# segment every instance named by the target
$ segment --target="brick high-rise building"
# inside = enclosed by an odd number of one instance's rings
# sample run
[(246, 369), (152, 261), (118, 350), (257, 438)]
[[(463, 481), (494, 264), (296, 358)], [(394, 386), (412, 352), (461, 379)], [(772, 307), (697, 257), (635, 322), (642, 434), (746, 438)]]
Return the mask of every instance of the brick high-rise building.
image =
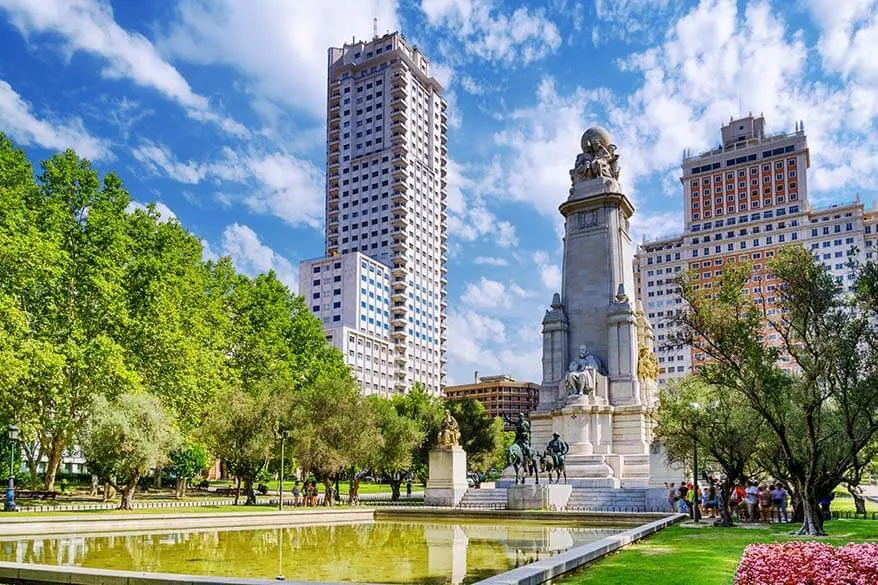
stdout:
[[(474, 383), (444, 387), (444, 394), (447, 400), (458, 400), (466, 398), (471, 398), (480, 402), (484, 405), (489, 415), (493, 417), (500, 417), (504, 415), (515, 416), (521, 412), (528, 413), (537, 407), (539, 399), (539, 385), (531, 382), (520, 382), (507, 375), (476, 377)], [(506, 423), (506, 430), (512, 430), (513, 426)]]
[[(403, 392), (418, 381), (438, 395), (444, 374), (446, 330), (447, 174), (447, 107), (440, 83), (430, 74), (430, 62), (398, 32), (328, 50), (327, 165), (325, 257), (301, 263), (299, 289), (324, 324), (329, 339), (342, 349), (365, 393), (388, 394)], [(332, 283), (325, 282), (327, 267)]]
[[(811, 208), (807, 192), (808, 147), (803, 125), (798, 123), (791, 133), (766, 134), (764, 118), (749, 115), (721, 127), (722, 144), (715, 149), (684, 158), (682, 166), (684, 229), (682, 235), (640, 244), (635, 267), (639, 296), (655, 332), (660, 385), (684, 375), (705, 361), (707, 357), (685, 346), (673, 344), (672, 315), (683, 306), (674, 279), (687, 270), (698, 280), (697, 285), (709, 295), (725, 267), (736, 262), (750, 262), (754, 268), (748, 290), (755, 302), (764, 305), (768, 314), (774, 314), (776, 283), (766, 267), (779, 248), (791, 244), (806, 245), (840, 282), (849, 287), (854, 277), (847, 263), (850, 258), (871, 259), (875, 249), (874, 239), (878, 213), (865, 211), (858, 197), (851, 202), (818, 209)], [(768, 342), (774, 341), (774, 333), (766, 331)]]

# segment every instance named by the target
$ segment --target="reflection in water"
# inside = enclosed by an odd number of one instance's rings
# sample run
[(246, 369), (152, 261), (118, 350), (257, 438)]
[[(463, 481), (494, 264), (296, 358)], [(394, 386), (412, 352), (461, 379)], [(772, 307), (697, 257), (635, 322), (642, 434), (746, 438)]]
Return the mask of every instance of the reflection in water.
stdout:
[(252, 530), (199, 530), (113, 535), (51, 537), (0, 541), (0, 561), (84, 566), (109, 569), (262, 578), (283, 577), (300, 580), (378, 582), (383, 583), (466, 584), (607, 536), (615, 530), (550, 526), (524, 522), (507, 523), (447, 522), (429, 520), (425, 522), (414, 521), (290, 527)]

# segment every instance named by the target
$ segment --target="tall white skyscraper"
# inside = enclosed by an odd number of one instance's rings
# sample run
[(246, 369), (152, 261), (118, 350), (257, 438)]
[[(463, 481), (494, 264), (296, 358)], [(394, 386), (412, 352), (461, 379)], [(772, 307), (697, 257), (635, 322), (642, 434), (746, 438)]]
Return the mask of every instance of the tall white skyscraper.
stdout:
[(325, 257), (301, 263), (300, 290), (325, 327), (329, 339), (341, 349), (365, 392), (387, 395), (404, 392), (418, 381), (434, 393), (440, 392), (445, 366), (446, 314), (447, 190), (447, 113), (440, 83), (430, 74), (430, 61), (397, 32), (362, 42), (356, 42), (328, 50), (327, 164)]

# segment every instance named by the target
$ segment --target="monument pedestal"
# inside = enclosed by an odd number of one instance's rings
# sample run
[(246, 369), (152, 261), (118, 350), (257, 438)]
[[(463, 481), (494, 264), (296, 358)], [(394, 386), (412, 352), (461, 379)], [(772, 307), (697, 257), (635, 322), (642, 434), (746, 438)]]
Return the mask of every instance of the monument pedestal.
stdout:
[(429, 453), (429, 477), (426, 485), (424, 505), (429, 506), (455, 507), (465, 495), (468, 488), (466, 473), (466, 452), (459, 446), (451, 447), (438, 447)]
[(547, 484), (520, 484), (510, 486), (507, 490), (507, 510), (543, 510), (560, 511), (565, 509), (573, 489), (571, 485)]

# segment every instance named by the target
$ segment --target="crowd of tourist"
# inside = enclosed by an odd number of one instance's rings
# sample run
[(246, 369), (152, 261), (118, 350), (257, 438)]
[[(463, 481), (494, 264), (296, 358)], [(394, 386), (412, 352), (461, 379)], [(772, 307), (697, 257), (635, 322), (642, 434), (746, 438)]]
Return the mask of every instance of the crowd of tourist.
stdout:
[(300, 486), (300, 481), (295, 481), (292, 491), (294, 506), (303, 506), (312, 507), (318, 505), (319, 493), (316, 481), (307, 480)]
[[(771, 484), (760, 484), (755, 481), (748, 481), (745, 485), (737, 481), (730, 497), (729, 504), (733, 515), (739, 522), (790, 522), (790, 517), (788, 513), (789, 494), (781, 483)], [(716, 518), (720, 516), (722, 507), (721, 493), (716, 480), (710, 480), (706, 486), (699, 486), (697, 493), (695, 487), (691, 482), (665, 483), (668, 493), (668, 504), (673, 511), (708, 518)], [(828, 512), (828, 501), (826, 507)]]

